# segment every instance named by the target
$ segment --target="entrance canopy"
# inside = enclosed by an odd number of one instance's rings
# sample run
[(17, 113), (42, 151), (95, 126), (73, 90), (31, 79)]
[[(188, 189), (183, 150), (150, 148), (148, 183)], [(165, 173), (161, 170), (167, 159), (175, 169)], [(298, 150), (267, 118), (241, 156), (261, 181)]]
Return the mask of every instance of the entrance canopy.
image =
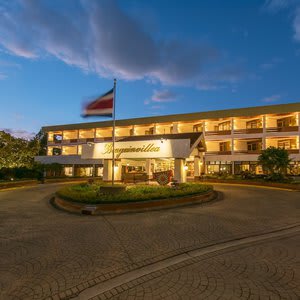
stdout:
[[(200, 151), (204, 151), (204, 142), (202, 133), (196, 133), (169, 134), (157, 135), (131, 136), (120, 139), (115, 142), (115, 159), (129, 158), (140, 159), (153, 158), (188, 158), (196, 147)], [(91, 143), (82, 146), (82, 159), (112, 159), (112, 141), (107, 142)]]

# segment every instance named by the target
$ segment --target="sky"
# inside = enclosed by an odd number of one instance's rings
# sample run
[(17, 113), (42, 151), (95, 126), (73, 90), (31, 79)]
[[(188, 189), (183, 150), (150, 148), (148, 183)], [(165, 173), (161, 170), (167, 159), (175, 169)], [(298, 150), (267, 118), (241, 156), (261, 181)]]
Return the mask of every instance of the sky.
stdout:
[(29, 137), (38, 132), (42, 126), (107, 120), (99, 117), (85, 119), (81, 117), (82, 104), (112, 89), (113, 79), (117, 78), (116, 109), (116, 118), (120, 119), (254, 106), (300, 102), (300, 0), (254, 0), (242, 1), (202, 0), (50, 0), (0, 0), (0, 129), (21, 137)]

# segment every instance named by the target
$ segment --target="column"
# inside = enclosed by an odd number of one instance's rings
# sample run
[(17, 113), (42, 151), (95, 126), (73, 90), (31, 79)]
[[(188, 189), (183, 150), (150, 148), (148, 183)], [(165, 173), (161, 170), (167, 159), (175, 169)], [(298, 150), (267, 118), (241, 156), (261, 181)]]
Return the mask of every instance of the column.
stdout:
[[(234, 133), (235, 126), (234, 125), (234, 118), (231, 118), (231, 137), (232, 135), (231, 142), (231, 155), (234, 155), (235, 146)], [(232, 175), (234, 175), (234, 161), (232, 157)]]
[(179, 158), (175, 158), (174, 165), (174, 179), (178, 181), (180, 183), (186, 182), (186, 171), (184, 169), (185, 163), (185, 159)]
[(121, 160), (117, 160), (119, 161), (115, 161), (114, 179), (117, 181), (121, 181), (122, 177), (122, 165)]
[(262, 150), (265, 150), (266, 148), (266, 117), (267, 116), (263, 115), (262, 120), (263, 131), (262, 140)]
[(173, 129), (172, 133), (174, 134), (178, 133), (178, 123), (173, 123), (172, 127), (173, 125)]
[(150, 159), (146, 159), (145, 167), (146, 171), (146, 173), (148, 177), (149, 180), (152, 179), (152, 169), (151, 171), (152, 161), (154, 160)]
[(300, 152), (300, 113), (299, 111), (297, 115), (298, 123), (298, 144), (299, 154)]
[(200, 160), (200, 175), (205, 173), (205, 163), (204, 156), (204, 152), (200, 152), (199, 154)]
[(201, 160), (199, 156), (195, 156), (194, 159), (194, 178), (195, 180), (199, 180), (201, 176), (201, 163), (200, 165)]
[(112, 160), (106, 159), (104, 159), (103, 168), (103, 181), (111, 181), (112, 179)]
[(135, 127), (134, 124), (130, 130), (130, 135), (133, 136), (135, 135)]
[(157, 134), (157, 126), (158, 125), (154, 124), (153, 129), (153, 134)]

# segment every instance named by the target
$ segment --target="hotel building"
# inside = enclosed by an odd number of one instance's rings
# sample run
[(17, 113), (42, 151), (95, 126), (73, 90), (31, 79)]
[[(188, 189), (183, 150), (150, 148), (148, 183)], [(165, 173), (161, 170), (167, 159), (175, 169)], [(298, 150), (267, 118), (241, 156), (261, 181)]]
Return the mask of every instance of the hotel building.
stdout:
[[(261, 167), (256, 164), (260, 151), (271, 146), (287, 149), (292, 160), (291, 170), (292, 174), (300, 174), (300, 103), (286, 104), (212, 111), (119, 120), (116, 120), (116, 150), (115, 179), (122, 180), (138, 174), (145, 174), (151, 178), (153, 172), (173, 169), (175, 179), (182, 183), (188, 177), (198, 177), (202, 174), (215, 174), (219, 173), (238, 174), (245, 170), (257, 174), (262, 173)], [(111, 155), (112, 131), (112, 121), (48, 126), (43, 128), (48, 137), (47, 156), (40, 156), (35, 159), (42, 163), (58, 163), (64, 165), (64, 174), (68, 176), (103, 176), (103, 180), (111, 180), (112, 168)]]

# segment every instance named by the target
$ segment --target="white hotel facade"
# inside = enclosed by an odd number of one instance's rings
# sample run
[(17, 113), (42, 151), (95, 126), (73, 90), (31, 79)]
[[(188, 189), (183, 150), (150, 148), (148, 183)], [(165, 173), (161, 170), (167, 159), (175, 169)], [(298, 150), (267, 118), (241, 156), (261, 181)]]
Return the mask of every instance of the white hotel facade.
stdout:
[[(261, 150), (273, 146), (287, 149), (293, 161), (291, 166), (293, 174), (300, 174), (300, 103), (286, 104), (193, 113), (129, 119), (116, 121), (116, 149), (115, 180), (121, 180), (133, 174), (146, 174), (150, 179), (154, 171), (173, 170), (175, 179), (182, 183), (188, 177), (198, 177), (202, 174), (214, 174), (218, 173), (239, 174), (246, 170), (255, 173), (262, 173), (261, 168), (256, 163)], [(111, 180), (112, 164), (110, 151), (112, 139), (112, 121), (86, 123), (49, 126), (43, 128), (48, 137), (47, 156), (36, 157), (37, 161), (44, 163), (58, 163), (63, 165), (65, 176), (103, 176), (103, 180)]]

